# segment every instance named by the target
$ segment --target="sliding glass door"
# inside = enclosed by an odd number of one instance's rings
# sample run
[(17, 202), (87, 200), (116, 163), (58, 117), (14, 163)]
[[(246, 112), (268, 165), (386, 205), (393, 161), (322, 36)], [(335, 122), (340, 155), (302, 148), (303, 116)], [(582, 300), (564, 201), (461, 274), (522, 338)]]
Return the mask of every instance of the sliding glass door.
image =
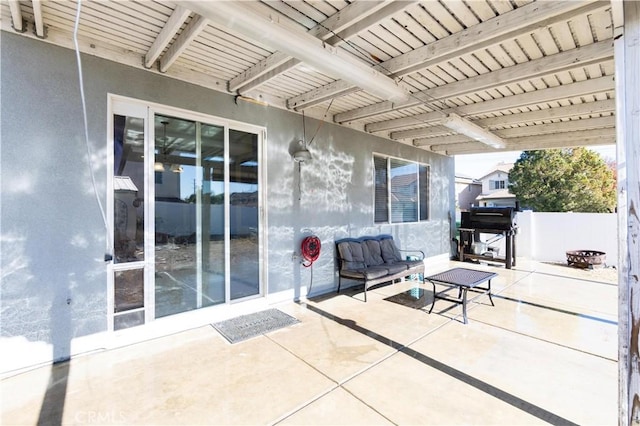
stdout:
[(155, 132), (155, 287), (155, 304), (156, 318), (260, 294), (259, 241), (258, 133), (249, 133), (197, 121), (157, 114), (154, 118)]
[(229, 303), (262, 295), (260, 204), (260, 146), (263, 132), (250, 126), (211, 120), (186, 112), (163, 112), (146, 107), (147, 113), (138, 118), (114, 113), (114, 163), (112, 208), (113, 212), (115, 256), (110, 280), (113, 330), (138, 325), (151, 320), (213, 305)]

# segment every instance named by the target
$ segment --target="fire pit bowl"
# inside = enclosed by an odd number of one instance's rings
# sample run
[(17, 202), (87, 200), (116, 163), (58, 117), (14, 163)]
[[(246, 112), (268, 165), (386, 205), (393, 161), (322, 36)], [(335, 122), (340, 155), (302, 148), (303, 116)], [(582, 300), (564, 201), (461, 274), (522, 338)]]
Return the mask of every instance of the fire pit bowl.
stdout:
[(605, 266), (606, 256), (605, 252), (590, 250), (577, 250), (573, 251), (566, 251), (567, 261), (568, 265), (579, 268), (601, 268)]

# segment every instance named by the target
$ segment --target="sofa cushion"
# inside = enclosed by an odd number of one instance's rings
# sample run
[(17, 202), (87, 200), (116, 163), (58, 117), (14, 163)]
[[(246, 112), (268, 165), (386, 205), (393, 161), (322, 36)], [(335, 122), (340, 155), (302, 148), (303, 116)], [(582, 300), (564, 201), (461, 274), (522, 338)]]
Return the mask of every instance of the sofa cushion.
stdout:
[(394, 263), (390, 264), (385, 264), (385, 266), (388, 270), (389, 274), (395, 274), (400, 273), (404, 271), (407, 271), (407, 267), (405, 264), (399, 263)]
[(417, 268), (422, 267), (424, 267), (424, 263), (423, 260), (403, 260), (395, 263), (401, 265), (405, 265), (407, 269)]
[(365, 264), (363, 249), (361, 243), (356, 240), (344, 240), (337, 243), (340, 257), (342, 260), (342, 269), (351, 270), (355, 270), (364, 268)]
[(376, 266), (383, 265), (385, 262), (383, 258), (381, 253), (380, 242), (375, 239), (367, 239), (362, 242), (363, 247), (363, 251), (365, 263), (369, 266)]
[(398, 249), (395, 245), (392, 237), (382, 237), (379, 241), (380, 248), (382, 257), (386, 263), (392, 263), (397, 262), (402, 260), (401, 254)]
[(388, 268), (378, 266), (374, 266), (369, 268), (344, 270), (341, 271), (341, 276), (348, 278), (371, 280), (383, 277), (389, 274)]

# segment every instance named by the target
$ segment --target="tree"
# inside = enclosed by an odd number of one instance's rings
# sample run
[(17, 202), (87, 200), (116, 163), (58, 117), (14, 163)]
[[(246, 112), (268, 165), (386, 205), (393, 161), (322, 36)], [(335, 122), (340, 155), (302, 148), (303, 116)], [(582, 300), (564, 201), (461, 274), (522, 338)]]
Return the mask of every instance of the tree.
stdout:
[(532, 151), (524, 151), (516, 162), (509, 174), (509, 189), (516, 197), (523, 207), (545, 212), (613, 212), (616, 204), (616, 186), (613, 172), (596, 152), (583, 148), (569, 148)]

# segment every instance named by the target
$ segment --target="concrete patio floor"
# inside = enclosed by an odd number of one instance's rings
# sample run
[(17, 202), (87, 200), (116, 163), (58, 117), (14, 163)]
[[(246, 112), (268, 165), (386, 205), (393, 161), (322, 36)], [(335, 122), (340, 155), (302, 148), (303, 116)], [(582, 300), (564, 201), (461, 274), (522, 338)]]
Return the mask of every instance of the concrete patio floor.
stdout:
[[(32, 370), (2, 379), (2, 424), (311, 424), (323, 425), (380, 424), (617, 424), (617, 278), (613, 271), (581, 271), (562, 266), (520, 260), (516, 269), (452, 262), (429, 274), (457, 266), (498, 272), (492, 283), (495, 307), (483, 296), (470, 304), (468, 325), (462, 324), (461, 307), (439, 300), (430, 315), (431, 286), (410, 281), (377, 287), (368, 292), (368, 303), (362, 302), (362, 286), (301, 303), (286, 303), (275, 307), (297, 318), (301, 323), (236, 344), (230, 344), (210, 325), (141, 343), (75, 358), (70, 362)], [(427, 308), (416, 309), (397, 302), (398, 294), (423, 287)]]

